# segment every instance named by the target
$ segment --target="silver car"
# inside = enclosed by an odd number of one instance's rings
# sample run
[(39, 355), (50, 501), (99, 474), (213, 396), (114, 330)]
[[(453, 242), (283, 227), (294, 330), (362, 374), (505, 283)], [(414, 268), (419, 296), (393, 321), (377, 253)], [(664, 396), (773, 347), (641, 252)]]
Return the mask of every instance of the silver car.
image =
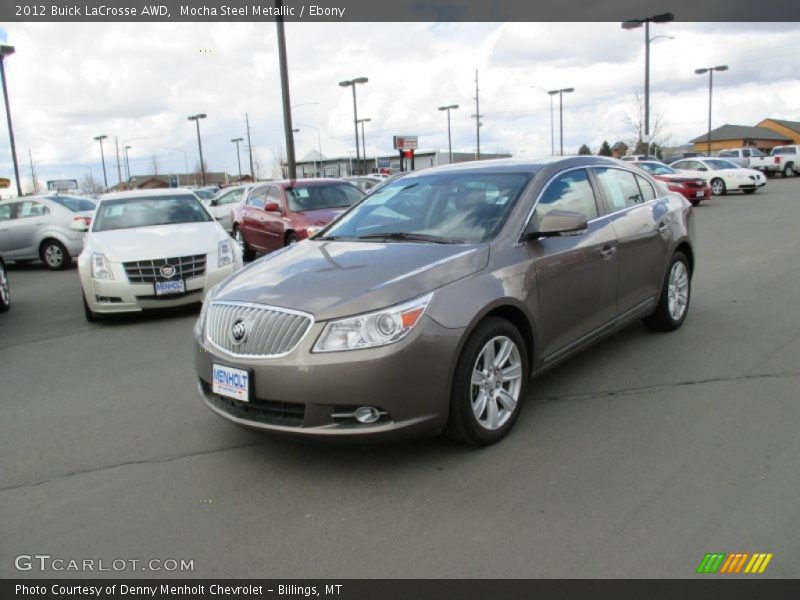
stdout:
[(366, 197), (314, 237), (266, 256), (209, 291), (194, 331), (198, 388), (212, 412), (239, 425), (285, 435), (354, 440), (389, 439), (444, 431), (463, 442), (480, 446), (496, 442), (508, 433), (520, 413), (529, 379), (616, 330), (640, 319), (652, 330), (669, 331), (680, 327), (687, 315), (694, 261), (692, 207), (684, 198), (661, 187), (648, 175), (616, 159), (585, 156), (534, 161), (499, 160), (438, 167), (402, 177)]
[[(0, 251), (6, 259), (20, 262), (41, 259), (50, 270), (57, 270), (71, 267), (72, 258), (80, 254), (83, 244), (85, 225), (90, 224), (96, 205), (95, 201), (83, 197), (53, 194), (48, 196), (36, 196), (12, 199), (0, 202)], [(84, 227), (77, 227), (78, 223)]]
[(221, 189), (219, 193), (210, 200), (201, 200), (212, 215), (229, 234), (232, 232), (232, 210), (234, 206), (243, 202), (247, 197), (253, 185), (241, 185)]

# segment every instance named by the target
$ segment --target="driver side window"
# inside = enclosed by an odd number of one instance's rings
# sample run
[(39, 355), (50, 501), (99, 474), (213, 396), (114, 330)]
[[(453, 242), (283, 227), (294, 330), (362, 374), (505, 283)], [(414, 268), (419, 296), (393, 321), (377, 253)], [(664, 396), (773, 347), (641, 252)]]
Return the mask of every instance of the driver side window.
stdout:
[(247, 201), (247, 205), (254, 207), (252, 208), (263, 209), (266, 202), (265, 198), (267, 190), (267, 188), (261, 188), (253, 191)]

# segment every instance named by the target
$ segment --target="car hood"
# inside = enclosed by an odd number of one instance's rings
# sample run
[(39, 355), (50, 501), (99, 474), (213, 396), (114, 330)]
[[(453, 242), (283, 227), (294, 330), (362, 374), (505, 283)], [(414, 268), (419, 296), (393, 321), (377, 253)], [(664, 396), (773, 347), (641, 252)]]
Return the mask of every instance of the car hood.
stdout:
[(390, 306), (423, 294), (483, 269), (488, 263), (489, 245), (452, 245), (417, 243), (391, 243), (306, 240), (264, 257), (227, 280), (215, 295), (214, 300), (250, 302), (300, 310), (313, 314), (318, 321), (366, 312)]
[(105, 231), (91, 233), (91, 251), (102, 253), (112, 262), (153, 259), (204, 254), (217, 251), (217, 246), (224, 233), (216, 222), (197, 222)]

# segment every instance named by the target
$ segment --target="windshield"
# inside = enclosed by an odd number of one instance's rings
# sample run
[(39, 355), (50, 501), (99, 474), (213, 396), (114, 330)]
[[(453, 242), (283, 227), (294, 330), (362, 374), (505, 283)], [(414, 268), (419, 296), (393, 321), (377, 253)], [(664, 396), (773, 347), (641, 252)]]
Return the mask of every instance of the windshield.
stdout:
[(639, 167), (648, 172), (657, 175), (663, 175), (674, 174), (677, 172), (669, 166), (657, 163), (643, 162), (638, 164)]
[(453, 243), (478, 243), (490, 239), (504, 224), (511, 209), (532, 175), (527, 173), (501, 174), (477, 173), (455, 174), (443, 173), (433, 175), (403, 178), (375, 191), (328, 230), (321, 239), (343, 238), (354, 239), (376, 239), (422, 241)]
[(776, 147), (772, 149), (772, 155), (795, 154), (796, 154), (796, 148), (792, 147)]
[(49, 200), (66, 208), (73, 212), (95, 211), (96, 203), (88, 199), (71, 196), (62, 196), (48, 196)]
[(349, 183), (333, 183), (335, 184), (288, 187), (285, 191), (289, 210), (293, 212), (300, 212), (338, 208), (347, 208), (361, 200), (365, 196), (358, 188)]
[(205, 189), (196, 189), (192, 190), (194, 194), (202, 200), (210, 200), (215, 196), (215, 192)]
[(716, 159), (717, 160), (711, 159), (703, 161), (711, 170), (716, 170), (735, 169), (740, 168), (740, 166), (730, 161), (726, 160)]
[(181, 195), (149, 197), (129, 197), (102, 201), (97, 210), (94, 220), (93, 232), (103, 231), (182, 223), (204, 222), (213, 220), (194, 196), (189, 194)]

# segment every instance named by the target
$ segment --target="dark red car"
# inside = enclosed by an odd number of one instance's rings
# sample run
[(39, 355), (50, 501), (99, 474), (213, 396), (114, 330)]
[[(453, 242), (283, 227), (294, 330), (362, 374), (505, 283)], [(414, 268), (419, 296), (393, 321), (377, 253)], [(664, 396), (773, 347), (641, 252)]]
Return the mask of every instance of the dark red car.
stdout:
[(320, 178), (276, 181), (255, 185), (244, 202), (235, 206), (232, 212), (232, 235), (241, 246), (244, 260), (251, 261), (257, 252), (268, 253), (311, 236), (327, 225), (339, 214), (363, 198), (365, 194), (347, 181)]
[(652, 175), (654, 178), (667, 184), (669, 190), (682, 194), (692, 205), (696, 206), (703, 200), (710, 198), (712, 194), (711, 188), (707, 181), (700, 178), (688, 176), (679, 172), (664, 164), (656, 161), (638, 161), (633, 163), (638, 167)]

